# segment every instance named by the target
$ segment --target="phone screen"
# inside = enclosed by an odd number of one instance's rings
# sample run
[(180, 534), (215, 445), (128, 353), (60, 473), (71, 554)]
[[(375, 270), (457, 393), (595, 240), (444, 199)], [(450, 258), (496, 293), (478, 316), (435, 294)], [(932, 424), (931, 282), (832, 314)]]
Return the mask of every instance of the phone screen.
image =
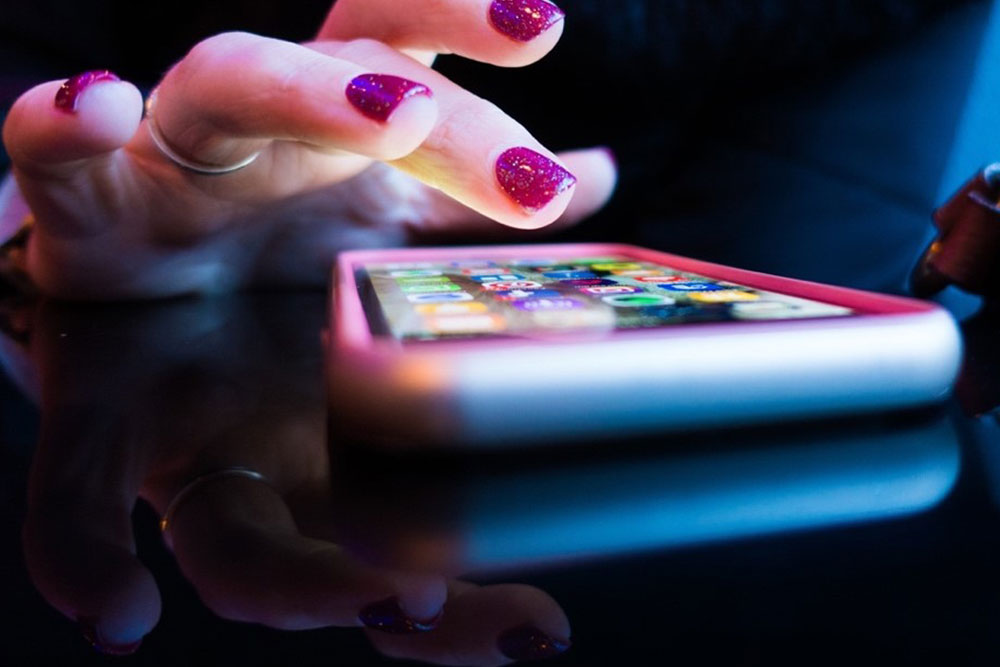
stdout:
[(668, 327), (697, 323), (844, 317), (855, 313), (849, 308), (758, 289), (623, 256), (610, 256), (549, 259), (469, 259), (435, 262), (367, 263), (357, 268), (356, 278), (372, 332), (409, 342), (491, 337), (532, 337), (581, 331), (592, 332)]

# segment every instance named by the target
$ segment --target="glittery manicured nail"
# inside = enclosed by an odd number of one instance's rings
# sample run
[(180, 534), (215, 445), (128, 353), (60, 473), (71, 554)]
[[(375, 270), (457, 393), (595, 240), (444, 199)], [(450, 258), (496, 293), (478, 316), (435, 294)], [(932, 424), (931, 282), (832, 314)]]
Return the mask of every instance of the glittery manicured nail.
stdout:
[(391, 634), (410, 634), (426, 632), (436, 628), (441, 618), (441, 613), (427, 621), (420, 621), (410, 618), (400, 608), (398, 598), (392, 597), (364, 607), (359, 614), (359, 619), (365, 626)]
[(131, 643), (123, 644), (112, 644), (101, 639), (96, 627), (97, 624), (95, 619), (85, 618), (79, 618), (78, 622), (81, 633), (86, 641), (97, 651), (105, 655), (118, 656), (126, 656), (135, 653), (140, 647), (142, 643), (141, 639)]
[(432, 96), (431, 90), (425, 85), (396, 76), (380, 74), (364, 74), (352, 79), (345, 92), (349, 101), (366, 116), (381, 122), (387, 121), (399, 104), (406, 99), (419, 95)]
[(497, 160), (495, 166), (496, 177), (503, 191), (529, 213), (533, 213), (548, 204), (554, 197), (572, 187), (576, 182), (576, 177), (571, 173), (552, 160), (536, 152), (524, 147), (516, 147), (504, 151)]
[(532, 40), (565, 17), (565, 13), (554, 4), (545, 0), (494, 0), (491, 4), (489, 10), (489, 20), (495, 29), (515, 40), (525, 42)]
[(57, 108), (66, 112), (73, 113), (77, 110), (77, 104), (80, 94), (93, 83), (105, 81), (117, 82), (121, 79), (110, 70), (92, 70), (75, 75), (66, 81), (58, 90), (55, 97), (54, 103)]
[(571, 644), (568, 640), (557, 640), (529, 623), (508, 630), (499, 635), (497, 645), (502, 654), (514, 660), (522, 661), (531, 660), (539, 660), (555, 656), (568, 650)]

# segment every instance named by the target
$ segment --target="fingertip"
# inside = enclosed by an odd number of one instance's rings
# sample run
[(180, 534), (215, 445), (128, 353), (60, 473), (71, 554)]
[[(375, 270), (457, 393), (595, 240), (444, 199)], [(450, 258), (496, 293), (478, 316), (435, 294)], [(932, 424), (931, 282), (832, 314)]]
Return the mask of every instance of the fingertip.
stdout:
[(493, 0), (488, 10), (487, 23), (502, 38), (490, 53), (481, 54), (481, 58), (495, 65), (506, 67), (522, 67), (535, 63), (549, 53), (561, 38), (565, 25), (565, 13), (548, 0)]
[(537, 229), (552, 223), (565, 211), (573, 196), (578, 181), (577, 176), (556, 159), (524, 146), (515, 146), (504, 150), (495, 158), (494, 173), (497, 186), (507, 201), (509, 214), (497, 218), (498, 222), (522, 229)]
[(119, 80), (97, 78), (86, 85), (70, 85), (71, 80), (46, 82), (27, 91), (16, 101), (9, 114), (3, 130), (4, 142), (15, 165), (22, 168), (55, 165), (108, 153), (126, 144), (136, 132), (142, 117), (142, 97), (135, 85)]

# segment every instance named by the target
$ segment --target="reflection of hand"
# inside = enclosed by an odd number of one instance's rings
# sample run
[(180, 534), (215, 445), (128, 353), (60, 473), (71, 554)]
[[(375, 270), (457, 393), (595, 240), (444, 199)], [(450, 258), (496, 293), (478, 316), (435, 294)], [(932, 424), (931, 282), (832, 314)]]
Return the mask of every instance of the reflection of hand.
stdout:
[(322, 295), (278, 295), (240, 299), (184, 301), (141, 306), (86, 307), (42, 305), (33, 328), (30, 353), (41, 377), (42, 433), (31, 474), (29, 508), (24, 530), (26, 560), (34, 582), (46, 599), (68, 617), (80, 620), (104, 651), (125, 652), (154, 627), (160, 614), (160, 597), (151, 573), (136, 557), (130, 517), (137, 497), (146, 498), (161, 514), (182, 487), (202, 473), (242, 465), (262, 472), (269, 484), (234, 475), (195, 486), (174, 509), (168, 534), (177, 562), (208, 607), (223, 617), (285, 629), (369, 625), (391, 630), (435, 618), (447, 604), (437, 628), (415, 636), (368, 630), (372, 643), (384, 653), (444, 664), (502, 664), (511, 656), (528, 657), (562, 648), (547, 637), (569, 637), (568, 622), (559, 606), (543, 591), (521, 585), (477, 586), (428, 572), (410, 572), (367, 564), (320, 536), (335, 532), (301, 518), (319, 515), (315, 505), (330, 503), (331, 472), (325, 437), (319, 335), (326, 307)]
[(157, 89), (153, 118), (164, 143), (185, 161), (206, 167), (235, 165), (259, 151), (259, 157), (240, 171), (209, 176), (179, 167), (159, 152), (144, 125), (140, 92), (109, 73), (71, 81), (59, 108), (52, 105), (63, 82), (47, 82), (22, 95), (10, 112), (3, 134), (20, 186), (38, 221), (29, 256), (29, 272), (45, 291), (75, 298), (110, 298), (224, 290), (248, 284), (321, 284), (337, 250), (350, 247), (391, 245), (439, 234), (482, 234), (495, 228), (489, 219), (517, 228), (540, 228), (560, 218), (569, 224), (600, 206), (613, 188), (614, 168), (604, 150), (576, 151), (556, 157), (499, 108), (469, 93), (428, 67), (437, 53), (452, 53), (503, 66), (528, 65), (550, 51), (562, 33), (561, 13), (543, 0), (497, 0), (492, 7), (546, 6), (554, 21), (535, 38), (523, 42), (501, 33), (484, 0), (410, 0), (402, 12), (398, 0), (340, 0), (313, 42), (300, 45), (243, 33), (226, 33), (206, 39), (169, 71)]

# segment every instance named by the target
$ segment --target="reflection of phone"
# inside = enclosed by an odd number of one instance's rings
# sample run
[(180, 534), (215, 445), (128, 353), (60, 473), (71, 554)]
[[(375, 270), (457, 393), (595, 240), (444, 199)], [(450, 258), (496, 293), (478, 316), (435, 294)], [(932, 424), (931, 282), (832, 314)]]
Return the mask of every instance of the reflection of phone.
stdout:
[(621, 245), (588, 244), (359, 251), (340, 254), (337, 263), (329, 361), (330, 405), (339, 428), (387, 445), (442, 444), (514, 445), (523, 443), (626, 435), (645, 432), (900, 407), (939, 400), (947, 395), (959, 367), (961, 343), (952, 317), (933, 304), (766, 275)]

